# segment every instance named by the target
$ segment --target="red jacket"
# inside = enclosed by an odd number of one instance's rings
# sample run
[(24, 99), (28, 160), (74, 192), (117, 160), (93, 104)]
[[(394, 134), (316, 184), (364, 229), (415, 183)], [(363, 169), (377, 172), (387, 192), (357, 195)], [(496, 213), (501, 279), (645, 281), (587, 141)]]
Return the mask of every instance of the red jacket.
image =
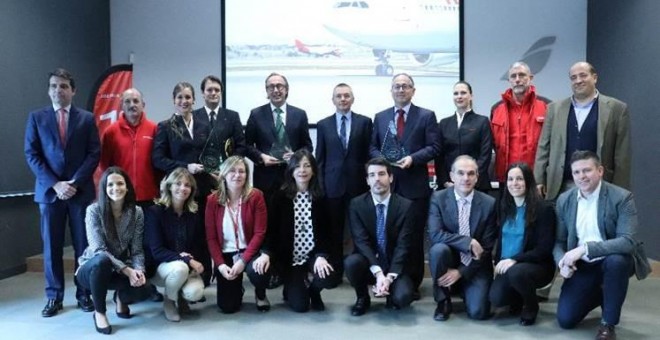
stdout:
[[(262, 192), (258, 189), (254, 188), (248, 198), (241, 204), (241, 215), (243, 231), (246, 243), (246, 248), (242, 255), (242, 259), (246, 265), (259, 251), (266, 235), (267, 225), (267, 214), (265, 200)], [(205, 214), (205, 226), (208, 249), (216, 267), (225, 263), (222, 253), (224, 240), (223, 227), (223, 223), (225, 207), (219, 204), (216, 194), (214, 193), (208, 195)]]
[(99, 167), (102, 172), (110, 166), (119, 166), (127, 173), (135, 189), (137, 201), (145, 201), (152, 200), (159, 196), (159, 182), (160, 176), (152, 166), (151, 157), (155, 133), (157, 127), (155, 123), (147, 119), (144, 113), (137, 127), (132, 127), (125, 118), (123, 114), (119, 117), (118, 121), (108, 127), (104, 132), (102, 138), (102, 147)]
[(502, 100), (495, 104), (491, 110), (491, 127), (493, 138), (493, 142), (495, 153), (495, 175), (498, 181), (503, 182), (506, 180), (506, 171), (510, 164), (517, 162), (526, 162), (533, 170), (538, 141), (541, 134), (542, 128), (546, 113), (547, 105), (550, 101), (546, 98), (537, 95), (534, 86), (531, 85), (523, 101), (521, 111), (522, 112), (520, 128), (525, 130), (527, 138), (524, 141), (521, 153), (516, 153), (512, 151), (510, 145), (511, 131), (511, 123), (509, 120), (509, 111), (517, 105), (513, 96), (512, 89), (506, 90), (502, 95)]

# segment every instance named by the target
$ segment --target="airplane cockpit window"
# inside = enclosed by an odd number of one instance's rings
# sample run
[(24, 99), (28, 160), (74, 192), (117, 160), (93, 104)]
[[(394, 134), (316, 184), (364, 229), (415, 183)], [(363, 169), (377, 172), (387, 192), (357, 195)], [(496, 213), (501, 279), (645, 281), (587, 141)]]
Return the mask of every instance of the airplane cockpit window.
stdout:
[(351, 7), (351, 2), (345, 1), (341, 1), (343, 2), (337, 2), (334, 6), (334, 8), (338, 8)]

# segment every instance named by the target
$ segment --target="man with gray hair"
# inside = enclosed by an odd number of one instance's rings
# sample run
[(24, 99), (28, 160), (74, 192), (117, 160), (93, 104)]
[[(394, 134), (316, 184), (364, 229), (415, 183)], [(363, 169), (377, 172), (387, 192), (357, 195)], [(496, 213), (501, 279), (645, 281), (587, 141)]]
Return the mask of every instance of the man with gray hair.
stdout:
[(511, 87), (501, 94), (501, 99), (491, 108), (491, 124), (495, 153), (495, 178), (501, 183), (506, 182), (506, 171), (511, 164), (518, 162), (526, 162), (533, 170), (538, 141), (540, 137), (548, 104), (550, 100), (544, 97), (537, 95), (535, 86), (531, 84), (534, 77), (528, 65), (520, 60), (512, 64), (508, 72), (508, 80)]

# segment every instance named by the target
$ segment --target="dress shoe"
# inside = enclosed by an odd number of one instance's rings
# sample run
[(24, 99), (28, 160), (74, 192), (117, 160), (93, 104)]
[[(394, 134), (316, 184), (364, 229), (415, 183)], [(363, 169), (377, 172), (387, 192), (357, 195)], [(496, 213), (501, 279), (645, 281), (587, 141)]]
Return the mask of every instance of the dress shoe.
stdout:
[(369, 295), (364, 297), (358, 297), (355, 304), (354, 305), (351, 309), (351, 315), (356, 316), (360, 316), (365, 314), (366, 312), (370, 307), (370, 299)]
[(536, 320), (536, 318), (538, 314), (539, 308), (538, 304), (537, 304), (533, 306), (523, 305), (521, 310), (520, 317), (520, 325), (523, 326), (530, 326), (534, 324)]
[[(126, 319), (130, 319), (132, 316), (130, 312), (130, 309), (127, 304), (123, 303), (122, 304), (124, 308), (120, 309), (119, 307), (119, 303), (117, 303), (117, 291), (115, 291), (113, 295), (113, 301), (117, 306), (116, 310), (116, 314), (119, 318)], [(123, 301), (119, 300), (120, 304)]]
[(163, 300), (163, 308), (165, 316), (168, 321), (175, 322), (179, 322), (181, 319), (178, 311), (175, 305), (174, 301), (167, 298)]
[(261, 299), (255, 298), (256, 302), (256, 307), (258, 311), (263, 312), (267, 312), (270, 310), (271, 306), (269, 301), (267, 297), (264, 297), (264, 299)]
[(615, 326), (613, 325), (605, 324), (601, 324), (599, 327), (597, 334), (595, 338), (597, 340), (616, 340)]
[(199, 300), (195, 301), (189, 301), (189, 304), (192, 305), (198, 303), (203, 303), (207, 301), (206, 297), (204, 296), (202, 296)]
[(191, 309), (187, 300), (186, 301), (183, 297), (179, 296), (177, 303), (178, 312), (181, 314), (191, 314)]
[(421, 292), (419, 290), (419, 288), (415, 290), (414, 291), (412, 295), (413, 301), (417, 301), (421, 299)]
[(451, 299), (447, 298), (442, 301), (438, 303), (433, 316), (434, 320), (439, 321), (444, 321), (448, 320), (451, 314), (453, 309)]
[(89, 296), (82, 296), (77, 299), (77, 305), (82, 311), (86, 312), (90, 312), (94, 311), (94, 306), (93, 302)]
[(323, 301), (322, 300), (320, 293), (316, 292), (318, 293), (311, 293), (310, 296), (310, 307), (312, 310), (319, 311), (323, 311), (325, 310), (325, 306)]
[(96, 319), (96, 313), (93, 313), (92, 315), (96, 331), (99, 333), (108, 335), (111, 334), (112, 330), (112, 329), (111, 325), (102, 328), (98, 326)]
[(156, 290), (154, 291), (153, 291), (150, 297), (150, 300), (153, 302), (161, 302), (165, 299), (164, 298), (163, 294), (162, 294)]
[(50, 317), (55, 316), (58, 312), (58, 311), (63, 309), (62, 301), (58, 301), (54, 299), (48, 299), (47, 303), (41, 313), (43, 318), (44, 317)]

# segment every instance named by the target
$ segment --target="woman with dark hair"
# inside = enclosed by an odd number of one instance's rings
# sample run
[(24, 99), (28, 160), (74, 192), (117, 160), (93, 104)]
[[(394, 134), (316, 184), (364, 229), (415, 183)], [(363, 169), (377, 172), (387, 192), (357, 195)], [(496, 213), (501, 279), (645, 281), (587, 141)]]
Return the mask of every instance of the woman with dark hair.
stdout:
[(476, 188), (482, 191), (490, 190), (490, 186), (488, 173), (492, 152), (492, 135), (488, 118), (475, 113), (472, 109), (472, 87), (468, 82), (460, 81), (453, 86), (453, 101), (455, 105), (455, 114), (441, 120), (438, 126), (438, 143), (443, 153), (435, 161), (437, 185), (442, 189), (453, 185), (449, 175), (453, 163), (457, 156), (466, 154), (472, 157), (478, 162), (479, 176)]
[[(253, 262), (254, 270), (261, 275), (273, 264), (273, 275), (281, 276), (284, 286), (284, 297), (292, 309), (297, 312), (307, 312), (310, 308), (317, 311), (326, 309), (319, 293), (322, 289), (336, 286), (337, 280), (341, 279), (330, 264), (328, 252), (329, 232), (328, 218), (322, 199), (323, 194), (318, 176), (318, 169), (315, 158), (307, 149), (300, 149), (294, 153), (288, 162), (282, 187), (274, 196), (268, 211), (268, 229), (265, 243), (262, 248), (262, 255)], [(313, 278), (310, 283), (310, 273)]]
[(164, 313), (167, 320), (177, 322), (181, 320), (180, 313), (190, 312), (188, 302), (196, 302), (203, 296), (204, 284), (200, 276), (205, 270), (204, 265), (198, 260), (199, 250), (204, 247), (205, 235), (197, 228), (201, 218), (194, 197), (197, 189), (194, 177), (184, 168), (176, 168), (160, 183), (160, 198), (156, 200), (156, 204), (148, 208), (145, 217), (145, 235), (150, 253), (157, 267), (153, 282), (159, 286), (165, 287), (163, 305)]
[(261, 191), (253, 187), (249, 182), (250, 174), (248, 165), (244, 158), (237, 156), (231, 156), (222, 163), (219, 176), (220, 180), (217, 192), (211, 194), (208, 198), (205, 217), (206, 225), (207, 244), (217, 269), (216, 273), (217, 281), (217, 305), (223, 313), (235, 313), (241, 308), (243, 293), (243, 272), (246, 272), (255, 289), (256, 302), (258, 311), (266, 312), (271, 308), (266, 296), (267, 276), (257, 274), (254, 270), (252, 263), (258, 253), (266, 234), (267, 222), (267, 214), (265, 200)]
[[(189, 83), (181, 82), (174, 86), (173, 95), (175, 113), (168, 119), (159, 123), (154, 141), (152, 160), (153, 166), (167, 174), (179, 167), (185, 168), (194, 176), (198, 189), (194, 199), (198, 203), (200, 211), (204, 211), (208, 194), (216, 187), (217, 181), (211, 174), (205, 171), (204, 167), (200, 162), (200, 156), (208, 139), (210, 130), (209, 123), (203, 120), (194, 120), (193, 107), (195, 99), (194, 87)], [(210, 256), (205, 244), (201, 244), (203, 248), (198, 250), (197, 260), (201, 262), (205, 268), (211, 268)], [(205, 271), (202, 275), (205, 285), (209, 284), (211, 275), (210, 271)], [(204, 234), (204, 224), (201, 218), (198, 227), (200, 232)]]
[(98, 200), (87, 207), (85, 221), (88, 246), (78, 260), (79, 267), (76, 273), (76, 278), (80, 284), (91, 291), (95, 310), (93, 317), (97, 333), (110, 334), (112, 330), (106, 315), (106, 296), (108, 290), (116, 290), (117, 317), (130, 319), (131, 315), (127, 305), (121, 301), (133, 301), (135, 296), (149, 296), (151, 290), (145, 286), (146, 280), (144, 273), (144, 256), (142, 242), (144, 226), (143, 212), (136, 204), (135, 192), (127, 174), (118, 167), (109, 167), (102, 175), (99, 183)]
[(490, 290), (490, 300), (494, 307), (509, 306), (511, 315), (520, 314), (520, 325), (527, 326), (534, 324), (539, 310), (536, 289), (544, 286), (552, 280), (555, 270), (552, 254), (554, 244), (556, 217), (554, 210), (550, 204), (545, 203), (538, 193), (532, 170), (524, 163), (514, 163), (507, 169), (506, 188), (500, 201), (498, 212), (499, 240), (494, 258), (496, 276)]

